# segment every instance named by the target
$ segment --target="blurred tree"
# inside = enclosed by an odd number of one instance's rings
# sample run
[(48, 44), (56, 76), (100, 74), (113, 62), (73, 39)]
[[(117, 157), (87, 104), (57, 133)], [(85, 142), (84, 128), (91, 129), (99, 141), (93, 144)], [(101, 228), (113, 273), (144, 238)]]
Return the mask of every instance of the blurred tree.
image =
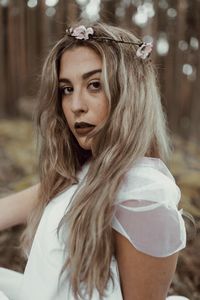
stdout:
[(110, 0), (102, 0), (101, 3), (100, 17), (102, 21), (115, 25), (117, 25), (118, 21), (116, 14), (116, 10), (119, 5), (120, 1), (121, 0), (114, 0), (116, 1)]
[(44, 0), (10, 1), (0, 1), (0, 88), (0, 116), (16, 116), (23, 112), (25, 105), (31, 113), (38, 86), (39, 76), (43, 60), (49, 49), (65, 32), (66, 27), (78, 19), (85, 18), (92, 20), (100, 20), (113, 24), (118, 24), (135, 32), (138, 37), (153, 40), (155, 46), (152, 55), (152, 59), (157, 69), (161, 88), (162, 100), (167, 112), (171, 129), (179, 133), (186, 138), (194, 137), (198, 139), (200, 132), (199, 118), (200, 108), (199, 101), (200, 87), (199, 83), (200, 75), (200, 54), (199, 49), (200, 35), (199, 31), (200, 25), (200, 1), (178, 0), (139, 1), (121, 0), (59, 0)]

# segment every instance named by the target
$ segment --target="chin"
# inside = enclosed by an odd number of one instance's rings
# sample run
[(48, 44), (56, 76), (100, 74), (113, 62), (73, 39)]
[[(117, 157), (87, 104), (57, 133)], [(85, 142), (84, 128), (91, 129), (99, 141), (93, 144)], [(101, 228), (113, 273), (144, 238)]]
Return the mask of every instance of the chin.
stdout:
[(91, 140), (87, 140), (87, 141), (86, 143), (86, 139), (83, 141), (84, 140), (80, 141), (82, 140), (78, 140), (79, 145), (82, 149), (87, 150), (91, 150)]
[(91, 150), (91, 145), (85, 144), (79, 144), (82, 149), (87, 150)]

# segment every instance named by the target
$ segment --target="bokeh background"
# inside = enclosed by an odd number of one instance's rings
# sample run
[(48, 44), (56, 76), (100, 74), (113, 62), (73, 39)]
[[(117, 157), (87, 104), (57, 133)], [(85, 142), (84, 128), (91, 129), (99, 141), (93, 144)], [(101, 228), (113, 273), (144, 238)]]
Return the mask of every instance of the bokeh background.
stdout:
[[(81, 18), (86, 18), (92, 20), (100, 20), (115, 25), (119, 25), (132, 31), (140, 38), (154, 43), (154, 48), (151, 58), (157, 69), (160, 85), (162, 101), (167, 116), (174, 149), (169, 166), (182, 192), (181, 208), (193, 215), (196, 225), (196, 234), (191, 221), (187, 218), (188, 238), (187, 248), (181, 251), (175, 276), (169, 294), (185, 295), (192, 300), (200, 300), (200, 153), (199, 145), (200, 131), (200, 0), (65, 0), (0, 0), (0, 197), (12, 192), (21, 190), (37, 182), (38, 177), (37, 154), (33, 122), (33, 115), (39, 83), (42, 64), (49, 50), (57, 40), (65, 34), (66, 28)], [(26, 262), (21, 256), (19, 245), (19, 236), (24, 227), (16, 226), (0, 233), (0, 266), (8, 267), (18, 271), (23, 271)]]

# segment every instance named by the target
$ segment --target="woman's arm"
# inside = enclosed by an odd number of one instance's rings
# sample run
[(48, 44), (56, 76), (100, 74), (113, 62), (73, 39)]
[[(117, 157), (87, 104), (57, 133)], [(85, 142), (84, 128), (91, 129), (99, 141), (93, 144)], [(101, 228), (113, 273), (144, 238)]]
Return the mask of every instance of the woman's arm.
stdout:
[(165, 300), (167, 295), (168, 290), (174, 273), (175, 272), (178, 255), (178, 253), (174, 254), (170, 256), (161, 258), (155, 257), (150, 256), (140, 252), (134, 248), (132, 244), (124, 237), (120, 234), (114, 230), (114, 235), (116, 254), (120, 276), (122, 293), (123, 293), (123, 300)]
[(18, 224), (22, 224), (27, 222), (26, 221), (31, 212), (35, 202), (38, 198), (39, 184), (37, 184), (27, 189), (22, 191), (15, 194), (10, 195), (1, 199), (0, 200), (0, 230), (2, 230)]

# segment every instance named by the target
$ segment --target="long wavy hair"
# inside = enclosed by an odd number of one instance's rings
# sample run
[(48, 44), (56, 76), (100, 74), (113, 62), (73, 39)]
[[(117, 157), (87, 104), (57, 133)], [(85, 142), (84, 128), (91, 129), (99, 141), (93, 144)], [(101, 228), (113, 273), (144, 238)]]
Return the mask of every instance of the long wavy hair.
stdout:
[[(110, 263), (114, 250), (111, 224), (114, 212), (116, 194), (125, 174), (136, 160), (144, 156), (153, 156), (165, 159), (169, 151), (169, 143), (165, 119), (161, 104), (156, 69), (152, 62), (136, 57), (137, 45), (113, 42), (102, 42), (92, 39), (85, 41), (79, 41), (65, 34), (63, 38), (57, 42), (47, 57), (42, 71), (37, 114), (36, 119), (40, 137), (40, 191), (37, 204), (30, 218), (24, 236), (24, 245), (30, 246), (42, 214), (47, 205), (57, 194), (78, 181), (76, 174), (87, 160), (90, 160), (89, 167), (85, 184), (78, 189), (74, 196), (69, 209), (64, 216), (59, 227), (66, 228), (69, 233), (66, 243), (67, 258), (63, 267), (63, 272), (69, 269), (70, 282), (75, 298), (82, 295), (82, 288), (83, 284), (87, 293), (91, 298), (94, 287), (98, 290), (101, 299), (104, 295), (108, 281), (112, 276), (110, 268)], [(90, 47), (102, 58), (102, 81), (108, 101), (109, 112), (107, 120), (94, 130), (91, 151), (81, 149), (70, 131), (62, 110), (58, 81), (61, 56), (66, 51), (80, 46)], [(96, 36), (132, 42), (139, 42), (138, 37), (126, 30), (101, 23), (80, 23), (86, 26), (92, 26)]]

